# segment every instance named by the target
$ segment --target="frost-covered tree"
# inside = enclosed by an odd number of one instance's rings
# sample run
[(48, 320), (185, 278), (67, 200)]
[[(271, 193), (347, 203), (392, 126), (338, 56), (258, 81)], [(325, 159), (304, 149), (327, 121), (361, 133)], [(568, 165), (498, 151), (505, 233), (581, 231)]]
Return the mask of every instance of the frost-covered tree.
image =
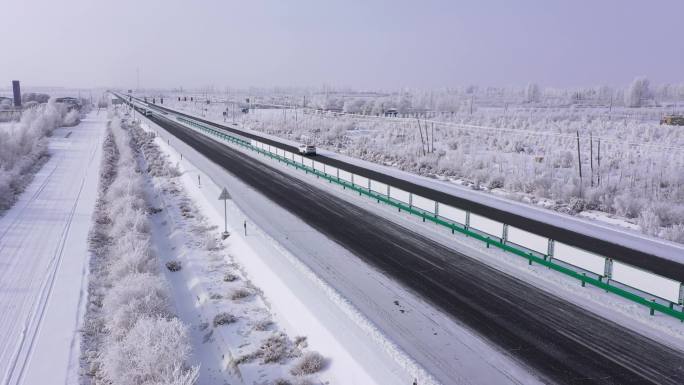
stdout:
[(627, 107), (641, 107), (644, 99), (647, 99), (650, 95), (649, 87), (650, 83), (648, 79), (644, 77), (636, 77), (632, 82), (626, 91), (624, 95), (624, 102)]
[(362, 112), (365, 104), (365, 101), (362, 99), (348, 99), (344, 101), (344, 104), (343, 111), (349, 113), (357, 114)]
[(535, 103), (540, 101), (541, 97), (541, 93), (538, 85), (534, 83), (529, 83), (531, 84), (528, 84), (525, 90), (525, 98), (526, 102), (531, 103)]
[(46, 94), (40, 93), (26, 93), (22, 95), (22, 103), (33, 101), (40, 103), (47, 103), (50, 98), (50, 96)]
[(401, 114), (406, 114), (411, 111), (410, 110), (412, 107), (412, 103), (410, 97), (407, 95), (405, 95), (401, 97), (397, 106), (398, 112)]

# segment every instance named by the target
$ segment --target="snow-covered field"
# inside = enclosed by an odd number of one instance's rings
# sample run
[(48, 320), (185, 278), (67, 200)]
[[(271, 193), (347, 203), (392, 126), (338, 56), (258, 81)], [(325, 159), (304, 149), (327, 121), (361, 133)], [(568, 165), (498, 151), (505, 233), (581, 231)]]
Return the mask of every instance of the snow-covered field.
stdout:
[[(608, 106), (610, 93), (606, 90), (584, 91), (585, 105), (576, 101), (573, 93), (547, 90), (540, 102), (526, 100), (524, 92), (508, 94), (507, 100), (494, 91), (408, 92), (390, 97), (330, 96), (315, 95), (306, 98), (308, 109), (253, 109), (248, 113), (235, 112), (236, 121), (244, 127), (301, 142), (307, 141), (333, 151), (423, 175), (434, 177), (532, 204), (571, 214), (589, 211), (605, 213), (592, 218), (625, 227), (638, 227), (643, 233), (678, 242), (684, 241), (684, 136), (681, 127), (659, 125), (659, 117), (676, 109), (673, 102), (654, 107), (631, 108), (623, 106), (624, 91), (614, 91), (615, 106)], [(176, 96), (165, 98), (165, 105), (220, 121), (233, 120), (234, 107), (225, 105), (226, 95), (195, 95), (195, 102), (178, 101)], [(259, 102), (283, 105), (302, 104), (301, 98), (272, 94), (260, 96)], [(392, 106), (407, 112), (404, 117), (378, 117), (382, 110)], [(659, 95), (676, 101), (677, 93), (659, 90)], [(339, 108), (343, 113), (320, 112), (314, 108)], [(578, 135), (582, 174), (580, 179), (578, 156)], [(212, 104), (204, 104), (206, 98), (214, 100)], [(471, 113), (470, 100), (476, 100)]]
[[(40, 139), (41, 133), (30, 138), (37, 140), (36, 146), (44, 146), (50, 157), (27, 186), (14, 205), (0, 219), (0, 335), (0, 376), (3, 384), (77, 383), (78, 379), (78, 334), (84, 302), (88, 253), (87, 240), (91, 217), (97, 194), (99, 159), (106, 120), (104, 114), (91, 113), (80, 124), (71, 128), (50, 129), (52, 136), (48, 139)], [(30, 119), (32, 128), (45, 127), (47, 117)], [(22, 129), (33, 129), (22, 125)]]

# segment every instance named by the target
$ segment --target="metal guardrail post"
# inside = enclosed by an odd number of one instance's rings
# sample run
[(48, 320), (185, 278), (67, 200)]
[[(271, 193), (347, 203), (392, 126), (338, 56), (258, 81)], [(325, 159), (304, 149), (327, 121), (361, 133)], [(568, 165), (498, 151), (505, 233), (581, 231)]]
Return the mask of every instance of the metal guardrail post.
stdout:
[(507, 243), (508, 235), (508, 224), (503, 224), (502, 237), (502, 243)]
[(606, 258), (605, 261), (604, 272), (604, 276), (609, 279), (613, 278), (612, 277), (613, 265), (613, 260), (610, 258)]

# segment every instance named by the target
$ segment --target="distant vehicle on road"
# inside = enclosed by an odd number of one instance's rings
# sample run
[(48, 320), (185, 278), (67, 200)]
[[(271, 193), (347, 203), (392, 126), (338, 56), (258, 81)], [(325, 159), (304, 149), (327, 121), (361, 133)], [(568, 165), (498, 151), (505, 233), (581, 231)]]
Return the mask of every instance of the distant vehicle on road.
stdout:
[(307, 145), (303, 144), (298, 147), (298, 149), (299, 153), (303, 155), (316, 155), (316, 147), (312, 145)]
[(682, 115), (668, 115), (661, 118), (660, 123), (660, 124), (684, 126), (684, 116)]

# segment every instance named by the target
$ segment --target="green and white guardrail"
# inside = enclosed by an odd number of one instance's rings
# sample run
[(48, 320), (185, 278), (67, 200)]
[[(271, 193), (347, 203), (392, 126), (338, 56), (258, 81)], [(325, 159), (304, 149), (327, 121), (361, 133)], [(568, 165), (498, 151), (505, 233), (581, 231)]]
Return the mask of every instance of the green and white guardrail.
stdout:
[[(652, 316), (656, 311), (684, 321), (684, 309), (682, 305), (684, 298), (684, 287), (682, 283), (569, 245), (549, 239), (486, 217), (438, 202), (375, 180), (360, 176), (315, 160), (254, 140), (213, 128), (195, 120), (180, 116), (174, 116), (177, 121), (202, 133), (255, 152), (308, 173), (377, 201), (394, 207), (401, 211), (420, 217), (425, 222), (430, 222), (448, 229), (453, 233), (459, 233), (483, 242), (489, 247), (494, 247), (527, 259), (529, 264), (539, 264), (579, 280), (582, 286), (588, 284), (648, 307)], [(170, 119), (165, 112), (162, 117)]]

